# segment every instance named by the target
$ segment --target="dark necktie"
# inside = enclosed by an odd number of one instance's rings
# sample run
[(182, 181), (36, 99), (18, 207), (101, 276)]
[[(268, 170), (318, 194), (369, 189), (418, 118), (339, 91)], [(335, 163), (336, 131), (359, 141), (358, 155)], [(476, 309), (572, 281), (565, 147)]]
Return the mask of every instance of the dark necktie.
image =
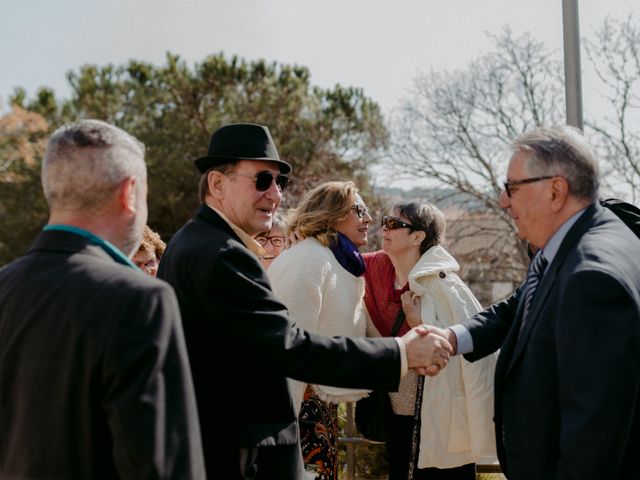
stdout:
[(524, 305), (521, 329), (524, 327), (533, 297), (548, 263), (541, 251), (540, 253), (535, 256), (531, 264), (527, 277), (525, 293), (525, 301)]

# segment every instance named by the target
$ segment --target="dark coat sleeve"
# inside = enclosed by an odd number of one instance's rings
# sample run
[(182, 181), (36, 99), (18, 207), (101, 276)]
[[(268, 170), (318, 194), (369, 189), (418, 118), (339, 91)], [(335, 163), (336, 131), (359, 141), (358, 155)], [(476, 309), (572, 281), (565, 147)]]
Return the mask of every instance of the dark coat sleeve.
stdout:
[(394, 390), (398, 387), (400, 376), (400, 353), (396, 341), (391, 338), (369, 339), (365, 338), (329, 337), (310, 333), (294, 326), (295, 318), (290, 321), (286, 307), (273, 295), (268, 278), (256, 259), (246, 253), (245, 249), (239, 246), (224, 249), (218, 253), (209, 279), (218, 291), (215, 295), (226, 300), (217, 304), (217, 316), (226, 319), (222, 324), (216, 322), (216, 327), (222, 328), (224, 336), (242, 344), (235, 351), (236, 361), (249, 371), (281, 372), (286, 376), (310, 383), (316, 383), (344, 387)]
[(469, 361), (474, 361), (483, 358), (500, 349), (513, 323), (517, 309), (522, 286), (513, 292), (507, 299), (493, 305), (486, 310), (475, 315), (461, 323), (470, 331), (473, 341), (474, 351), (464, 355), (465, 359)]

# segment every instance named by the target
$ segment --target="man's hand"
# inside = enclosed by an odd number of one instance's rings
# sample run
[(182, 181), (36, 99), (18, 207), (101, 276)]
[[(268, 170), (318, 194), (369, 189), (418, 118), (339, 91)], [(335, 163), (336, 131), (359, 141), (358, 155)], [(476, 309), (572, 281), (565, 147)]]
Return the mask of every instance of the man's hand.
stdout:
[(444, 337), (429, 331), (432, 327), (421, 326), (413, 328), (399, 339), (404, 343), (406, 350), (408, 363), (408, 367), (416, 370), (418, 374), (425, 375), (434, 376), (447, 364), (449, 357), (453, 352), (451, 345)]
[(429, 333), (432, 333), (442, 337), (448, 341), (452, 348), (451, 355), (457, 355), (457, 338), (455, 334), (451, 329), (447, 328), (445, 329), (429, 325), (424, 325)]

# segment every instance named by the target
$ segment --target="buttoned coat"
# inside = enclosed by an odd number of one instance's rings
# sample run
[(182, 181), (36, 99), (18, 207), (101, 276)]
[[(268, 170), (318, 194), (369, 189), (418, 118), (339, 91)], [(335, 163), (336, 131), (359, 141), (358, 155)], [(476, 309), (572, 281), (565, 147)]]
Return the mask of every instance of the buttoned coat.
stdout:
[(532, 302), (527, 320), (522, 327), (523, 296), (520, 289), (511, 298), (464, 322), (473, 337), (474, 352), (465, 356), (472, 361), (501, 347), (495, 375), (495, 424), (499, 459), (508, 479), (578, 479), (583, 480), (636, 478), (640, 469), (640, 328), (640, 241), (615, 215), (598, 205), (590, 205), (568, 232), (542, 278)]

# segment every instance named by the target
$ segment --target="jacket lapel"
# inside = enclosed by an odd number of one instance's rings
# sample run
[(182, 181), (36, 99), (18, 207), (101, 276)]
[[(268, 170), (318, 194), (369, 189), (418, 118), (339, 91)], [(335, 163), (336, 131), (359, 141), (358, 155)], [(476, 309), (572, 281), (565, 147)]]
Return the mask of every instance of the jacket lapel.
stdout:
[(525, 285), (521, 285), (521, 292), (518, 297), (518, 303), (513, 322), (505, 340), (500, 348), (500, 352), (496, 366), (496, 391), (499, 390), (501, 379), (506, 376), (514, 357), (513, 353), (518, 339), (518, 332), (520, 332), (522, 318), (522, 314), (524, 306), (524, 297), (523, 293)]
[(228, 234), (238, 241), (244, 244), (237, 234), (236, 234), (232, 228), (219, 214), (204, 203), (199, 206), (194, 219), (197, 221), (203, 221), (212, 225)]
[[(511, 347), (514, 351), (508, 362), (507, 375), (524, 351), (530, 336), (544, 308), (547, 299), (551, 292), (556, 280), (565, 261), (577, 242), (594, 222), (594, 218), (601, 213), (602, 209), (599, 205), (593, 204), (586, 209), (567, 233), (561, 244), (557, 253), (542, 278), (532, 302), (527, 320), (521, 331), (524, 295), (520, 295), (518, 308), (516, 314), (516, 319), (505, 343), (505, 347)], [(506, 341), (513, 342), (508, 345)]]
[(557, 260), (560, 260), (557, 255), (543, 276), (532, 301), (527, 320), (522, 327), (523, 313), (524, 295), (521, 295), (518, 311), (518, 319), (517, 323), (510, 333), (515, 337), (511, 340), (515, 342), (515, 349), (510, 361), (508, 372), (522, 353), (527, 343), (533, 328), (539, 317), (548, 296), (555, 281), (560, 264)]

